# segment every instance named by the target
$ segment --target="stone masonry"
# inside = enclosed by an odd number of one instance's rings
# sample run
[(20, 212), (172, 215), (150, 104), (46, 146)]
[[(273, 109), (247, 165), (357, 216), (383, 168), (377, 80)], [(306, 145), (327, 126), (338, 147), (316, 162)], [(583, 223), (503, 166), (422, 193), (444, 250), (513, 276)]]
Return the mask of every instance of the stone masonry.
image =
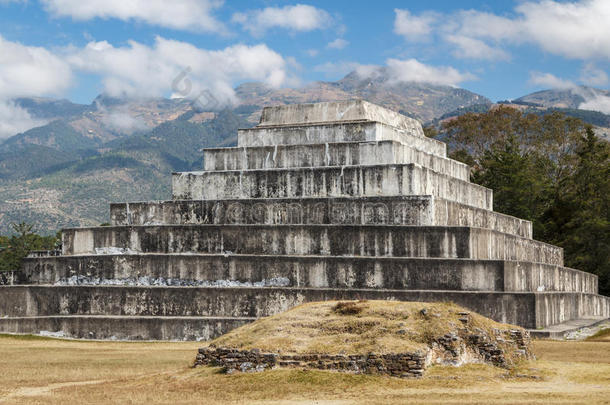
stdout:
[[(230, 374), (237, 371), (244, 372), (258, 372), (278, 368), (293, 368), (327, 370), (365, 374), (380, 374), (398, 377), (420, 377), (431, 364), (444, 364), (459, 365), (463, 363), (484, 362), (500, 367), (509, 368), (514, 365), (516, 360), (533, 358), (529, 333), (521, 329), (493, 329), (492, 336), (480, 329), (473, 331), (464, 326), (455, 332), (436, 337), (427, 348), (403, 353), (330, 354), (308, 353), (292, 354), (263, 352), (258, 349), (242, 350), (226, 347), (207, 346), (199, 349), (194, 366), (212, 366), (221, 367), (223, 371)], [(469, 314), (464, 312), (462, 322), (468, 324)]]
[(0, 286), (0, 332), (35, 333), (42, 331), (62, 332), (66, 336), (105, 339), (209, 339), (260, 317), (272, 315), (307, 301), (351, 299), (378, 299), (420, 301), (452, 301), (497, 321), (519, 325), (533, 330), (573, 320), (598, 320), (610, 317), (610, 298), (597, 295), (597, 277), (563, 266), (563, 249), (533, 240), (531, 222), (493, 212), (493, 191), (469, 182), (469, 166), (447, 158), (445, 143), (425, 137), (419, 122), (395, 112), (360, 100), (338, 102), (270, 107), (264, 108), (259, 126), (239, 131), (237, 147), (205, 149), (203, 171), (172, 174), (172, 200), (165, 201), (117, 203), (110, 206), (111, 226), (64, 229), (62, 255), (40, 255), (26, 259), (15, 286)]

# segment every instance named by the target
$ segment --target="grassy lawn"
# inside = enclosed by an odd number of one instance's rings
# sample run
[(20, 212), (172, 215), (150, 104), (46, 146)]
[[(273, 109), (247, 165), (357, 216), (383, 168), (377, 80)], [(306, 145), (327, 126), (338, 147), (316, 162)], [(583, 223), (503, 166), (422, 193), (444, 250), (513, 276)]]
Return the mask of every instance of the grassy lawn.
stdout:
[(520, 368), (510, 373), (503, 369), (482, 365), (472, 365), (460, 368), (432, 367), (423, 378), (415, 380), (314, 371), (278, 370), (255, 374), (222, 375), (212, 368), (189, 368), (201, 343), (147, 343), (99, 342), (60, 340), (31, 337), (0, 336), (0, 403), (21, 404), (27, 403), (46, 404), (98, 403), (119, 404), (212, 404), (221, 403), (260, 404), (349, 404), (456, 403), (463, 404), (566, 403), (610, 403), (610, 340), (605, 335), (585, 342), (535, 341), (535, 350), (539, 360), (522, 364)]

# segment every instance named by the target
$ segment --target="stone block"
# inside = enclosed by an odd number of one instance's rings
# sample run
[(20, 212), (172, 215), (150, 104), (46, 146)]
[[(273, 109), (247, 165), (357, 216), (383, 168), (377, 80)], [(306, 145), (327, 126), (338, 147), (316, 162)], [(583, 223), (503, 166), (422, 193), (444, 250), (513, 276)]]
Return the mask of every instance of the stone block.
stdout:
[(341, 225), (168, 225), (154, 226), (107, 227), (68, 229), (63, 231), (63, 255), (106, 253), (112, 253), (117, 248), (119, 252), (164, 253), (207, 253), (230, 254), (354, 256), (455, 258), (518, 260), (563, 265), (563, 249), (536, 241), (485, 229), (461, 227), (437, 227), (382, 225), (345, 226)]
[(386, 108), (361, 100), (349, 100), (347, 101), (327, 102), (307, 104), (294, 104), (265, 107), (262, 112), (259, 127), (268, 126), (289, 126), (303, 124), (314, 124), (323, 122), (366, 121), (379, 122), (411, 132), (419, 136), (424, 136), (421, 124), (416, 120)]
[(414, 163), (446, 175), (469, 182), (470, 168), (466, 165), (457, 161), (422, 151), (411, 146), (392, 141), (380, 141), (382, 142), (335, 143), (300, 145), (279, 145), (259, 147), (222, 148), (204, 150), (204, 170), (208, 171), (221, 170), (236, 170), (305, 167), (400, 164)]
[(320, 144), (346, 142), (395, 141), (409, 146), (418, 150), (442, 157), (446, 157), (446, 145), (442, 142), (377, 122), (355, 121), (356, 122), (322, 123), (314, 125), (306, 125), (286, 127), (258, 127), (247, 129), (239, 129), (238, 134), (238, 147), (255, 147), (281, 145), (297, 145)]
[(214, 317), (221, 323), (226, 317), (246, 320), (276, 314), (305, 302), (354, 299), (380, 299), (410, 301), (450, 301), (500, 322), (522, 325), (527, 328), (535, 328), (580, 317), (583, 313), (598, 319), (610, 317), (610, 298), (593, 294), (548, 292), (542, 293), (516, 293), (496, 292), (375, 290), (367, 289), (245, 288), (143, 287), (88, 286), (0, 286), (0, 327), (4, 318), (85, 315), (107, 317), (111, 316)]
[(491, 210), (493, 206), (493, 193), (490, 189), (441, 174), (414, 164), (403, 165), (357, 166), (314, 168), (267, 169), (261, 170), (199, 172), (173, 173), (172, 184), (173, 200), (203, 200), (267, 198), (359, 197), (376, 196), (399, 196), (430, 195), (479, 208)]
[(364, 225), (369, 224), (470, 226), (495, 230), (528, 238), (532, 236), (531, 222), (491, 211), (430, 196), (396, 196), (391, 197), (336, 198), (280, 199), (187, 200), (180, 200), (132, 203), (121, 203), (111, 204), (110, 217), (112, 225), (200, 224), (343, 224)]

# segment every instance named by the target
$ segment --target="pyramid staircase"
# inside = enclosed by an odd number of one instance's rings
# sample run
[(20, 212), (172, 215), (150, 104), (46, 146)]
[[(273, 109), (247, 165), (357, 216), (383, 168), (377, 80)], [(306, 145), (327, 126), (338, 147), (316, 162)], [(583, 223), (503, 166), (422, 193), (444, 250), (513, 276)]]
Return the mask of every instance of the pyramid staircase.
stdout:
[(204, 171), (172, 174), (173, 199), (169, 201), (111, 204), (111, 226), (64, 229), (62, 255), (26, 258), (20, 285), (0, 287), (0, 331), (20, 333), (58, 332), (66, 336), (105, 339), (209, 339), (262, 316), (278, 313), (303, 302), (336, 299), (377, 299), (419, 301), (452, 301), (501, 322), (513, 323), (534, 330), (576, 320), (593, 322), (610, 317), (610, 299), (597, 294), (597, 276), (563, 266), (563, 249), (533, 240), (531, 222), (493, 212), (493, 191), (469, 182), (469, 167), (446, 157), (446, 144), (425, 137), (418, 121), (364, 101), (356, 101), (265, 107), (259, 126), (238, 132), (238, 147), (204, 150)]

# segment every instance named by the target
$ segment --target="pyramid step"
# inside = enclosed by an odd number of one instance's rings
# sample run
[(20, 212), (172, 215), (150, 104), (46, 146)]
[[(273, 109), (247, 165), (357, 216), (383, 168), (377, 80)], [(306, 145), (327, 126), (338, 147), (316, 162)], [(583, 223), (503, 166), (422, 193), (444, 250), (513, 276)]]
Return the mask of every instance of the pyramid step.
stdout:
[(212, 339), (255, 320), (255, 318), (209, 317), (178, 317), (144, 316), (63, 315), (53, 316), (15, 317), (0, 318), (0, 333), (29, 334), (41, 334), (49, 336), (83, 339), (133, 340), (180, 340), (199, 341)]
[(563, 265), (563, 249), (544, 243), (504, 233), (479, 228), (457, 227), (439, 227), (380, 225), (347, 226), (343, 225), (167, 225), (163, 226), (134, 226), (67, 229), (63, 231), (63, 255), (94, 254), (98, 251), (111, 251), (116, 248), (146, 253), (178, 253), (193, 252), (200, 253), (304, 255), (430, 257), (517, 260)]
[(560, 291), (597, 293), (597, 275), (559, 266), (528, 262), (458, 259), (347, 257), (244, 255), (158, 254), (123, 254), (119, 255), (88, 255), (30, 258), (24, 260), (22, 283), (26, 284), (93, 285), (101, 284), (128, 285), (274, 286), (295, 287), (360, 288), (420, 290), (418, 289), (469, 291)]
[(357, 166), (310, 168), (267, 169), (236, 171), (189, 172), (172, 174), (173, 199), (182, 200), (203, 200), (263, 198), (343, 197), (413, 195), (429, 195), (485, 209), (492, 210), (493, 204), (493, 193), (490, 189), (441, 174), (414, 164), (397, 165)]
[(300, 145), (280, 145), (259, 147), (220, 148), (204, 149), (204, 170), (208, 171), (219, 170), (236, 170), (303, 167), (342, 166), (359, 165), (400, 164), (414, 163), (446, 175), (466, 181), (470, 180), (470, 168), (466, 165), (457, 161), (421, 151), (408, 145), (392, 141), (383, 141), (379, 142), (341, 143), (335, 143)]
[(500, 322), (515, 324), (528, 328), (539, 328), (573, 319), (589, 317), (610, 317), (610, 298), (593, 294), (562, 292), (531, 293), (527, 292), (493, 292), (410, 290), (340, 289), (306, 288), (284, 288), (156, 287), (77, 286), (0, 286), (0, 318), (78, 315), (174, 316), (257, 318), (277, 314), (305, 302), (351, 299), (381, 299), (401, 301), (421, 301), (426, 302), (451, 301)]
[(336, 198), (199, 200), (178, 200), (111, 204), (110, 217), (112, 225), (198, 224), (352, 224), (356, 225), (373, 224), (448, 226), (470, 226), (495, 230), (528, 238), (532, 238), (532, 223), (518, 218), (430, 196), (391, 196), (386, 197)]
[(262, 112), (258, 127), (302, 125), (313, 124), (324, 122), (339, 122), (359, 120), (379, 122), (408, 131), (419, 136), (423, 136), (423, 130), (419, 121), (389, 109), (363, 100), (347, 100), (342, 101), (302, 104), (293, 104), (265, 107)]
[[(596, 326), (602, 327), (608, 322), (610, 322), (610, 319), (605, 317), (590, 317), (588, 318), (580, 318), (574, 319), (540, 329), (536, 329), (530, 330), (530, 335), (535, 338), (544, 339), (555, 339), (562, 340), (567, 338), (577, 332), (583, 329), (595, 330)], [(576, 333), (576, 339), (583, 338), (588, 335), (583, 335)]]
[(348, 142), (395, 141), (425, 152), (441, 157), (446, 157), (446, 144), (431, 138), (426, 137), (421, 133), (394, 127), (379, 122), (361, 121), (342, 122), (307, 124), (288, 126), (280, 126), (258, 127), (238, 130), (238, 147), (254, 147), (284, 145), (323, 144), (327, 143)]

